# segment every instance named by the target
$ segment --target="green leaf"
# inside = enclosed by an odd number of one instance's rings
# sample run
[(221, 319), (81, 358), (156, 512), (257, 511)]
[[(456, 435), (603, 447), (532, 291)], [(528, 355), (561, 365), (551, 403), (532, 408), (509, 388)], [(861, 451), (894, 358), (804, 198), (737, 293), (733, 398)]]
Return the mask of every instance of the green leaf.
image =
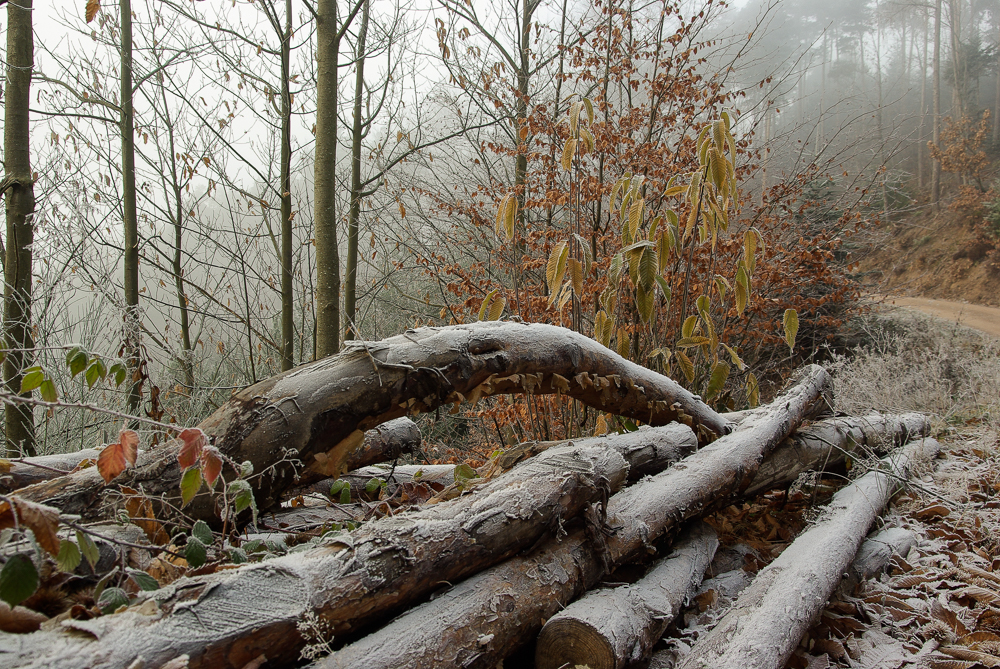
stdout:
[(239, 548), (234, 548), (229, 551), (228, 558), (231, 563), (236, 564), (242, 564), (248, 562), (248, 558), (247, 554), (243, 549)]
[(240, 464), (240, 470), (239, 477), (244, 479), (252, 475), (254, 471), (254, 467), (252, 461), (247, 460)]
[(98, 381), (107, 377), (107, 370), (103, 361), (99, 358), (95, 358), (88, 367), (85, 376), (88, 385), (91, 389)]
[(184, 472), (181, 480), (180, 487), (182, 495), (182, 507), (187, 505), (194, 498), (201, 486), (202, 480), (201, 469), (198, 467), (191, 467)]
[(714, 366), (708, 383), (706, 387), (704, 401), (707, 403), (715, 399), (722, 390), (730, 373), (730, 365), (720, 361)]
[(231, 482), (227, 489), (230, 496), (233, 502), (235, 512), (238, 514), (248, 508), (251, 509), (254, 523), (256, 523), (257, 513), (257, 509), (251, 486), (248, 482), (242, 479), (238, 479)]
[(708, 320), (708, 314), (710, 307), (710, 299), (707, 295), (703, 294), (697, 298), (696, 302), (697, 308), (699, 312), (703, 319)]
[(682, 326), (682, 338), (688, 338), (692, 336), (698, 319), (698, 315), (691, 315), (686, 318)]
[(349, 483), (343, 480), (337, 480), (332, 483), (330, 491), (330, 498), (337, 498), (339, 495), (339, 504), (349, 504), (351, 500), (351, 491)]
[(125, 380), (127, 376), (127, 368), (121, 363), (115, 363), (111, 366), (109, 374), (114, 378), (115, 386), (120, 386)]
[(156, 579), (151, 576), (147, 573), (143, 571), (135, 569), (127, 569), (128, 573), (131, 578), (142, 591), (153, 591), (158, 590), (160, 586)]
[(84, 532), (77, 530), (76, 535), (78, 545), (83, 557), (86, 558), (92, 570), (96, 570), (96, 565), (100, 557), (100, 551), (92, 539)]
[(191, 567), (196, 568), (204, 565), (207, 559), (207, 547), (196, 537), (190, 536), (185, 547), (185, 558)]
[(47, 378), (39, 385), (39, 391), (43, 400), (47, 402), (56, 402), (58, 399), (58, 393), (55, 385), (51, 378)]
[(454, 474), (454, 481), (459, 484), (469, 479), (477, 478), (478, 474), (471, 466), (466, 463), (461, 463), (455, 467)]
[(88, 357), (86, 352), (82, 350), (79, 346), (75, 346), (66, 354), (66, 362), (72, 377), (74, 378), (87, 367)]
[(120, 588), (114, 587), (112, 588), (106, 588), (101, 594), (97, 603), (105, 615), (112, 614), (120, 608), (129, 604), (129, 600), (126, 592)]
[(210, 528), (204, 521), (199, 520), (194, 523), (191, 531), (192, 535), (200, 540), (201, 542), (207, 546), (211, 545), (214, 541), (214, 537)]
[(365, 486), (365, 490), (368, 494), (372, 494), (376, 493), (379, 489), (387, 485), (386, 481), (382, 479), (377, 477), (373, 477), (367, 481)]
[(789, 347), (790, 352), (794, 350), (794, 346), (799, 324), (798, 316), (796, 310), (792, 309), (786, 309), (784, 313), (783, 322), (785, 340)]
[(644, 249), (640, 258), (638, 272), (639, 280), (639, 284), (646, 292), (650, 293), (654, 290), (655, 284), (655, 277), (658, 275), (657, 268), (656, 254), (652, 248)]
[(79, 548), (76, 543), (65, 539), (60, 541), (60, 548), (56, 559), (59, 570), (65, 572), (73, 572), (79, 565), (82, 559), (82, 555)]
[(636, 287), (635, 294), (635, 299), (637, 308), (643, 323), (648, 325), (651, 323), (654, 311), (655, 301), (655, 293), (652, 291), (647, 292), (641, 283)]
[(26, 370), (21, 382), (20, 393), (26, 393), (34, 390), (42, 384), (46, 377), (43, 369), (39, 366), (33, 366)]
[(741, 371), (745, 371), (745, 364), (736, 352), (736, 351), (726, 344), (722, 343), (723, 348), (728, 352), (733, 363)]
[(9, 558), (0, 573), (0, 599), (6, 602), (13, 608), (32, 595), (38, 587), (39, 577), (34, 564), (29, 558), (23, 555), (17, 554)]
[(710, 343), (710, 338), (703, 336), (692, 336), (690, 337), (685, 337), (677, 341), (675, 345), (678, 348), (687, 348), (704, 345), (705, 344)]
[(671, 288), (665, 279), (658, 274), (655, 277), (657, 283), (664, 298), (665, 304), (665, 308), (669, 310), (671, 295)]

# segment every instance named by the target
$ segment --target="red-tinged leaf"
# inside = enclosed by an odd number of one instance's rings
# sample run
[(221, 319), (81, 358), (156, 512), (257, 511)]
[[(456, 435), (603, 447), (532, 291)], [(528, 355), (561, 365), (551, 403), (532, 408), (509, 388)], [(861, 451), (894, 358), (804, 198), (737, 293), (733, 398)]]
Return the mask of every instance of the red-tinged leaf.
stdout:
[(52, 507), (28, 501), (12, 495), (5, 501), (0, 504), (0, 530), (14, 527), (18, 527), (31, 529), (39, 545), (54, 557), (58, 555), (60, 547), (60, 540), (57, 534), (59, 523), (59, 510)]
[(100, 8), (100, 0), (87, 0), (85, 7), (85, 19), (87, 23), (90, 23), (96, 16)]
[(202, 450), (206, 442), (205, 434), (198, 428), (187, 428), (180, 433), (178, 438), (182, 441), (182, 447), (178, 454), (178, 461), (182, 469), (185, 470), (195, 465), (201, 457)]
[(124, 429), (120, 431), (119, 442), (122, 446), (125, 459), (134, 466), (136, 462), (138, 450), (139, 436), (134, 430), (128, 429)]
[(125, 454), (125, 448), (119, 443), (114, 443), (106, 446), (98, 456), (97, 467), (100, 474), (106, 483), (108, 483), (124, 471), (127, 467), (127, 460)]
[(214, 446), (207, 446), (202, 450), (201, 459), (203, 477), (209, 487), (212, 487), (219, 476), (221, 472), (223, 461), (220, 453)]

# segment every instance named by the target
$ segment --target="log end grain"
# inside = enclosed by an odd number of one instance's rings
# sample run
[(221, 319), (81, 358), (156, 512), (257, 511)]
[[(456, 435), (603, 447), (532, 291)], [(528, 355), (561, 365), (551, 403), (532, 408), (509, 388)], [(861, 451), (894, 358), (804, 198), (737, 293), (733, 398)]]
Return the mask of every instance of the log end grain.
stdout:
[(536, 648), (535, 665), (536, 669), (556, 669), (563, 667), (587, 666), (591, 669), (611, 669), (617, 667), (615, 652), (599, 630), (592, 629), (589, 625), (573, 619), (552, 620), (539, 635)]

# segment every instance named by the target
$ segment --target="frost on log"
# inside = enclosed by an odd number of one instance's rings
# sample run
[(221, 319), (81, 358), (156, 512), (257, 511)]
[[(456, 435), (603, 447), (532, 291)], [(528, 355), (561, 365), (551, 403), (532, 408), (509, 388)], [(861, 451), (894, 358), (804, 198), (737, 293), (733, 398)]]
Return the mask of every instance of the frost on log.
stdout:
[[(480, 398), (500, 393), (565, 394), (601, 410), (655, 425), (678, 421), (693, 428), (702, 444), (728, 433), (731, 424), (697, 397), (669, 378), (624, 359), (590, 338), (557, 326), (508, 322), (484, 322), (465, 325), (417, 329), (379, 342), (351, 341), (342, 353), (310, 363), (244, 389), (199, 425), (221, 452), (236, 462), (251, 461), (255, 472), (269, 472), (253, 480), (256, 503), (262, 512), (276, 507), (304, 467), (330, 476), (343, 472), (352, 452), (363, 443), (364, 432), (386, 421), (409, 414), (432, 411), (448, 403), (477, 402)], [(96, 472), (85, 470), (22, 489), (20, 496), (90, 519), (97, 517), (104, 487)], [(136, 466), (111, 483), (144, 490), (149, 497), (179, 501), (180, 470), (173, 447), (164, 447), (143, 454)], [(203, 492), (185, 509), (190, 517), (216, 523), (219, 515), (214, 498)], [(226, 479), (235, 474), (226, 468)]]

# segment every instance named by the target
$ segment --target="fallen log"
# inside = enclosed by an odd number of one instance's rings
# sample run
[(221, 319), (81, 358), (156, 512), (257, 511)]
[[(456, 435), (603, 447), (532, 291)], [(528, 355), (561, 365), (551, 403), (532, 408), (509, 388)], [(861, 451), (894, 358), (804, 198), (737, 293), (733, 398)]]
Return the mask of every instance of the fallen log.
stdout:
[[(599, 581), (611, 569), (652, 548), (652, 543), (690, 518), (699, 516), (712, 506), (726, 503), (748, 486), (762, 459), (807, 417), (827, 406), (832, 383), (829, 374), (815, 364), (802, 370), (791, 387), (766, 408), (745, 420), (736, 430), (657, 475), (642, 480), (609, 499), (606, 524), (614, 534), (606, 538), (599, 529), (573, 531), (568, 537), (549, 539), (536, 554), (516, 557), (463, 581), (444, 594), (409, 611), (376, 632), (342, 648), (317, 665), (325, 669), (375, 669), (492, 666), (541, 628), (546, 620)], [(592, 511), (591, 526), (599, 522)]]
[(886, 569), (894, 556), (905, 557), (913, 546), (917, 544), (917, 535), (913, 531), (897, 527), (886, 529), (865, 540), (838, 587), (836, 592), (850, 596), (858, 585), (876, 576)]
[(46, 455), (10, 460), (11, 468), (6, 474), (0, 475), (0, 493), (6, 494), (21, 488), (68, 474), (85, 460), (92, 460), (96, 462), (101, 449), (91, 448), (70, 453)]
[(128, 611), (87, 621), (65, 621), (67, 629), (20, 636), (0, 634), (0, 667), (128, 667), (141, 660), (144, 666), (158, 666), (180, 655), (188, 655), (188, 667), (241, 667), (263, 653), (272, 663), (294, 662), (305, 643), (295, 625), (312, 615), (340, 636), (387, 616), (448, 583), (459, 580), (534, 544), (545, 531), (558, 529), (562, 520), (578, 513), (587, 504), (604, 498), (625, 483), (628, 467), (619, 453), (605, 447), (568, 446), (549, 450), (473, 490), (471, 494), (415, 512), (370, 522), (352, 533), (340, 533), (314, 549), (215, 574), (180, 580), (140, 598)]
[[(256, 474), (252, 481), (257, 507), (262, 511), (274, 509), (304, 466), (331, 475), (342, 473), (351, 453), (362, 443), (364, 431), (396, 417), (434, 410), (448, 403), (476, 402), (482, 397), (500, 393), (563, 394), (602, 410), (660, 426), (677, 420), (694, 428), (702, 444), (730, 431), (730, 424), (694, 395), (669, 378), (631, 362), (579, 333), (550, 325), (509, 322), (484, 322), (465, 325), (416, 329), (380, 342), (350, 341), (340, 354), (307, 364), (241, 390), (199, 425), (222, 454), (236, 462), (250, 461)], [(96, 472), (86, 470), (23, 489), (20, 496), (87, 518), (97, 517), (105, 486)], [(175, 446), (166, 445), (142, 456), (136, 467), (126, 470), (109, 487), (127, 486), (179, 506), (180, 471)], [(184, 509), (188, 516), (218, 525), (217, 499), (203, 491)], [(228, 465), (222, 471), (227, 480), (236, 475)]]
[(697, 522), (674, 544), (672, 553), (654, 565), (644, 577), (633, 585), (594, 590), (549, 619), (538, 636), (535, 658), (535, 669), (555, 669), (584, 665), (594, 669), (620, 669), (648, 658), (653, 646), (701, 582), (719, 543), (714, 530), (703, 522)]
[(740, 596), (735, 605), (708, 634), (699, 639), (679, 665), (679, 669), (700, 669), (704, 667), (738, 667), (748, 669), (781, 669), (816, 616), (823, 608), (854, 558), (869, 528), (890, 498), (906, 479), (912, 466), (935, 456), (940, 447), (934, 439), (925, 438), (909, 444), (898, 454), (883, 461), (878, 469), (869, 472), (837, 493), (818, 522), (800, 536), (776, 559), (758, 573), (753, 582)]
[(929, 433), (931, 421), (924, 415), (916, 412), (899, 415), (870, 414), (862, 417), (839, 417), (822, 419), (798, 430), (762, 463), (753, 482), (746, 490), (746, 496), (754, 496), (793, 481), (801, 474), (810, 471), (821, 471), (844, 463), (848, 456), (869, 458), (889, 452), (892, 448)]

